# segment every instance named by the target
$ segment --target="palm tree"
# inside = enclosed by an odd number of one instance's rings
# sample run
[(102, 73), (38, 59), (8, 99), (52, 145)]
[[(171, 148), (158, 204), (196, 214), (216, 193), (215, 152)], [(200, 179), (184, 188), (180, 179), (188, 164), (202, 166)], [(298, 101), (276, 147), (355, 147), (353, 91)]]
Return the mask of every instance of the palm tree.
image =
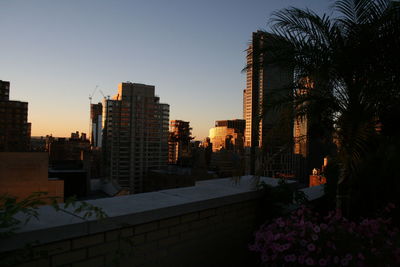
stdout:
[(294, 103), (296, 116), (300, 118), (314, 118), (314, 122), (320, 125), (320, 129), (331, 132), (338, 144), (338, 157), (340, 165), (340, 173), (337, 192), (337, 206), (347, 209), (355, 185), (360, 182), (360, 167), (381, 136), (391, 137), (400, 135), (395, 125), (400, 110), (400, 2), (385, 0), (337, 0), (334, 5), (337, 16), (331, 17), (326, 15), (320, 16), (308, 9), (288, 8), (274, 13), (272, 20), (272, 34), (269, 42), (264, 46), (266, 56), (264, 60), (271, 64), (290, 65), (294, 70), (295, 90), (285, 97), (281, 94), (269, 103), (274, 107), (283, 103)]

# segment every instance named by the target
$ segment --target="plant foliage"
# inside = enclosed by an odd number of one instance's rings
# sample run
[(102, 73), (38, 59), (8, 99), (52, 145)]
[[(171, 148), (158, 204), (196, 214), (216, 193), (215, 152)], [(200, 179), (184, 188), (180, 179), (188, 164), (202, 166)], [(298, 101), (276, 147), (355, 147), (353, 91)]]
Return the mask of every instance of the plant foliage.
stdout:
[[(264, 64), (273, 64), (292, 67), (294, 71), (294, 82), (291, 86), (295, 89), (283, 96), (281, 92), (271, 96), (266, 108), (278, 108), (293, 104), (296, 117), (308, 121), (318, 134), (312, 138), (325, 136), (327, 142), (335, 141), (337, 148), (338, 165), (340, 169), (338, 180), (338, 207), (344, 208), (346, 214), (350, 202), (359, 201), (366, 195), (358, 194), (361, 198), (355, 200), (355, 192), (359, 191), (368, 157), (379, 149), (393, 149), (393, 146), (381, 146), (400, 137), (400, 129), (397, 125), (400, 108), (400, 5), (399, 1), (381, 0), (339, 0), (334, 3), (334, 16), (320, 15), (308, 9), (288, 8), (275, 12), (271, 20), (273, 33), (267, 33), (268, 39), (263, 48)], [(382, 165), (376, 165), (376, 169), (384, 170)], [(396, 189), (393, 183), (386, 186)], [(347, 199), (347, 205), (344, 205), (343, 199)], [(398, 177), (397, 173), (391, 174)], [(333, 156), (337, 153), (331, 152)]]

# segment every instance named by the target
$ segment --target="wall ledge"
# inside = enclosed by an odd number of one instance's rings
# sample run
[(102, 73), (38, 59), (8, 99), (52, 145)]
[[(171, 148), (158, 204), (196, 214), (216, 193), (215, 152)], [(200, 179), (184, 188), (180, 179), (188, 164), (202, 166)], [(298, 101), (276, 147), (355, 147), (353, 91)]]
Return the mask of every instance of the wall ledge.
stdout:
[[(104, 210), (108, 217), (102, 220), (91, 218), (86, 221), (65, 213), (55, 211), (51, 206), (42, 206), (38, 210), (40, 220), (32, 219), (18, 230), (17, 234), (5, 240), (0, 240), (0, 252), (14, 250), (22, 247), (27, 244), (40, 245), (116, 229), (150, 222), (207, 209), (228, 205), (258, 198), (262, 195), (255, 188), (255, 181), (253, 176), (241, 176), (240, 181), (236, 183), (230, 178), (197, 181), (195, 186), (124, 196), (91, 200), (87, 202)], [(261, 177), (261, 181), (272, 186), (278, 186), (278, 179)]]

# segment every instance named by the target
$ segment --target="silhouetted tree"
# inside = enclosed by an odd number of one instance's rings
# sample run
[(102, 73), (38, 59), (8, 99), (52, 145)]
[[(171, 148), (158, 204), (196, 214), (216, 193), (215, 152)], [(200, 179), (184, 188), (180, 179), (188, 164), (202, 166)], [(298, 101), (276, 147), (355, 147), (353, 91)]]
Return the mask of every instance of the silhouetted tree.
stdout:
[[(380, 157), (375, 153), (379, 148), (382, 154), (400, 147), (392, 142), (400, 137), (400, 131), (398, 125), (400, 110), (400, 6), (399, 1), (379, 0), (339, 0), (334, 3), (335, 17), (325, 15), (320, 16), (308, 9), (288, 8), (274, 13), (272, 20), (272, 33), (264, 48), (265, 60), (270, 64), (285, 65), (293, 68), (295, 77), (292, 91), (286, 95), (278, 94), (270, 99), (267, 109), (293, 103), (296, 116), (302, 118), (313, 118), (318, 135), (332, 137), (338, 146), (338, 165), (340, 169), (337, 186), (337, 206), (349, 212), (350, 204), (366, 197), (361, 190), (367, 167), (373, 162), (378, 169), (385, 166), (384, 162), (375, 160)], [(382, 187), (388, 189), (393, 183), (387, 180)], [(375, 179), (398, 175), (394, 172)], [(373, 191), (373, 187), (369, 186), (367, 192)], [(392, 155), (391, 162), (397, 157)]]

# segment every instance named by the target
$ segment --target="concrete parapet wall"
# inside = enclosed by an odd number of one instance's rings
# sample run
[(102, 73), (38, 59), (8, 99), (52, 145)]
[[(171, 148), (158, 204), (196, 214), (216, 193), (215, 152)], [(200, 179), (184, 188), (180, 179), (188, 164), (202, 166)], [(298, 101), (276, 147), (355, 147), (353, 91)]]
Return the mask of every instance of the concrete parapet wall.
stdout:
[[(40, 207), (40, 219), (31, 221), (26, 225), (12, 238), (0, 242), (0, 250), (11, 255), (13, 251), (27, 243), (38, 241), (27, 261), (19, 266), (181, 266), (247, 266), (252, 259), (246, 247), (253, 237), (253, 232), (257, 229), (256, 220), (256, 211), (261, 193), (254, 190), (253, 179), (249, 176), (243, 176), (239, 183), (234, 183), (230, 178), (197, 182), (196, 186), (127, 196), (93, 200), (91, 204), (103, 208), (109, 217), (103, 220), (95, 220), (83, 221), (73, 216), (55, 211), (49, 207)], [(263, 178), (268, 183), (276, 186), (277, 180), (269, 178)]]

